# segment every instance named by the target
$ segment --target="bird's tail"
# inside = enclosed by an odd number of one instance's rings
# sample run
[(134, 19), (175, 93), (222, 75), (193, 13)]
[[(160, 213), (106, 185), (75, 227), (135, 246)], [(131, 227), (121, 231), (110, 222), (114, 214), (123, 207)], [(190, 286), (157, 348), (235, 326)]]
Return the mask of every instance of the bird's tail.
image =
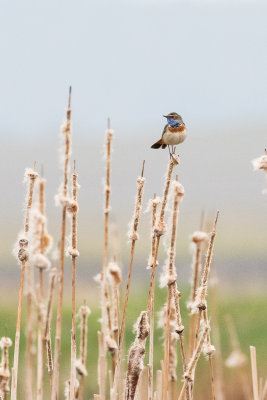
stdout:
[(160, 147), (165, 148), (166, 146), (163, 142), (161, 138), (160, 140), (159, 140), (150, 147), (154, 149), (159, 149)]

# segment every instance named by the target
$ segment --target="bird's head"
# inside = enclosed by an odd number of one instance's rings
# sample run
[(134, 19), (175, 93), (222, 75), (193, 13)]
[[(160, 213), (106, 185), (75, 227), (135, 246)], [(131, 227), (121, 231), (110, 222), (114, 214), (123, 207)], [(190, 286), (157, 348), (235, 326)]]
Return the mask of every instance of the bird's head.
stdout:
[(177, 127), (183, 125), (184, 125), (184, 123), (181, 116), (175, 112), (172, 112), (167, 115), (164, 115), (165, 118), (167, 118), (168, 125), (172, 127)]

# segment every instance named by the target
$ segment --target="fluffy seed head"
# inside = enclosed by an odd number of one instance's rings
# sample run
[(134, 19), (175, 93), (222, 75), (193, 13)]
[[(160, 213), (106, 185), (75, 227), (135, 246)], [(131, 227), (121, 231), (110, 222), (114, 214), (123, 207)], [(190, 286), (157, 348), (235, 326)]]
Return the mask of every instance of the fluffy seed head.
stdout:
[(142, 311), (136, 323), (134, 328), (136, 332), (136, 337), (139, 339), (143, 340), (148, 336), (149, 332), (148, 314), (147, 311)]
[(195, 231), (192, 235), (191, 239), (193, 240), (191, 241), (197, 244), (205, 241), (206, 242), (208, 241), (209, 237), (207, 233), (202, 231)]
[(210, 357), (211, 356), (215, 353), (216, 350), (214, 345), (208, 344), (206, 344), (203, 349), (203, 353)]
[(155, 236), (159, 237), (165, 234), (166, 230), (166, 226), (165, 222), (163, 222), (159, 221), (156, 225), (155, 229), (154, 227), (154, 232)]
[(28, 179), (36, 179), (38, 177), (38, 173), (31, 168), (26, 168), (25, 171), (24, 178), (24, 182), (27, 182)]
[(119, 286), (122, 280), (122, 276), (120, 267), (119, 266), (116, 262), (110, 262), (108, 265), (108, 270), (109, 276), (113, 281), (116, 286)]
[(33, 255), (31, 259), (34, 266), (37, 268), (44, 270), (49, 270), (51, 266), (51, 264), (47, 257), (41, 253), (37, 253)]
[(252, 161), (252, 165), (253, 163), (254, 170), (263, 169), (263, 170), (267, 170), (267, 154), (266, 154), (262, 156), (253, 160)]
[(225, 363), (226, 366), (230, 368), (238, 368), (242, 367), (246, 364), (247, 360), (247, 358), (245, 354), (244, 354), (239, 350), (234, 350), (226, 360)]
[(24, 262), (22, 261), (27, 261), (29, 259), (29, 255), (28, 251), (23, 248), (20, 248), (18, 252), (18, 257), (19, 261)]
[(89, 316), (91, 313), (91, 311), (89, 307), (85, 305), (83, 305), (79, 308), (79, 312), (78, 310), (80, 316), (84, 316), (82, 315)]
[(8, 337), (2, 337), (0, 341), (0, 348), (2, 349), (7, 348), (12, 346), (12, 340)]
[(77, 359), (75, 363), (76, 371), (78, 375), (83, 376), (87, 376), (87, 370), (85, 366), (80, 359)]
[(67, 206), (67, 211), (72, 214), (75, 213), (79, 212), (78, 211), (78, 203), (75, 201), (71, 200)]
[(113, 355), (117, 352), (118, 347), (116, 341), (112, 338), (110, 336), (106, 336), (106, 345), (109, 352)]

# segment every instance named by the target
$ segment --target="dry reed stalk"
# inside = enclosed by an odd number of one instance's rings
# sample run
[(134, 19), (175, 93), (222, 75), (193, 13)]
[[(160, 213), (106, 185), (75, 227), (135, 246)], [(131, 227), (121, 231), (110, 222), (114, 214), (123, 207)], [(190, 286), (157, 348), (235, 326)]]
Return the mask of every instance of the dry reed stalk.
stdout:
[(114, 258), (114, 262), (109, 263), (108, 268), (108, 282), (110, 286), (111, 291), (112, 303), (112, 310), (113, 308), (112, 317), (113, 318), (110, 330), (110, 335), (106, 337), (106, 342), (107, 348), (111, 356), (112, 362), (112, 383), (110, 387), (114, 386), (113, 385), (113, 381), (116, 367), (117, 359), (118, 346), (119, 336), (119, 287), (121, 283), (122, 279), (121, 272), (120, 268), (115, 259)]
[(153, 268), (154, 263), (153, 263), (156, 246), (156, 236), (154, 230), (156, 225), (157, 209), (158, 205), (160, 202), (160, 198), (155, 196), (154, 194), (154, 198), (150, 200), (152, 208), (151, 218), (152, 232), (151, 255), (149, 262), (149, 266), (152, 267), (150, 282), (151, 291), (151, 295), (150, 304), (147, 306), (150, 311), (149, 319), (150, 323), (149, 348), (149, 353), (148, 374), (148, 400), (153, 400), (153, 368), (154, 360), (153, 362), (154, 350), (154, 304), (155, 282), (155, 268)]
[[(32, 268), (31, 263), (28, 263), (26, 271), (26, 280), (28, 289), (27, 292), (27, 308), (26, 337), (26, 377), (25, 392), (27, 398), (33, 398), (33, 359), (34, 358), (33, 349), (33, 296), (34, 285), (33, 280), (33, 272)], [(27, 208), (26, 215), (25, 228), (29, 231), (30, 212), (32, 205), (34, 184), (37, 177), (31, 179), (29, 187), (29, 200)], [(34, 163), (34, 172), (36, 167), (36, 163)]]
[(185, 392), (189, 382), (194, 382), (194, 377), (196, 366), (198, 361), (205, 341), (208, 333), (208, 329), (206, 326), (199, 341), (189, 362), (187, 368), (186, 372), (184, 376), (184, 382), (181, 391), (179, 395), (178, 400), (183, 400)]
[(106, 393), (106, 385), (105, 380), (106, 382), (107, 368), (106, 352), (105, 345), (105, 340), (104, 333), (102, 332), (98, 332), (98, 340), (99, 350), (98, 371), (98, 375), (99, 395), (99, 399), (101, 400), (105, 400)]
[(137, 386), (135, 397), (135, 400), (147, 400), (148, 398), (148, 366), (144, 366), (142, 371), (141, 372)]
[[(202, 244), (208, 240), (208, 235), (200, 230), (193, 233), (192, 238), (192, 242), (194, 246), (193, 265), (193, 273), (191, 293), (191, 306), (195, 301), (197, 288), (199, 283), (199, 273), (202, 249)], [(195, 318), (195, 314), (190, 313), (189, 342), (188, 356), (191, 357), (192, 355), (194, 343), (194, 338)]]
[(72, 177), (72, 199), (71, 204), (68, 205), (67, 210), (70, 214), (72, 218), (71, 231), (71, 245), (68, 249), (68, 252), (72, 259), (72, 318), (71, 341), (71, 362), (70, 385), (70, 399), (74, 400), (75, 393), (76, 371), (76, 366), (75, 368), (76, 360), (76, 259), (79, 255), (77, 248), (77, 215), (78, 209), (77, 194), (79, 186), (77, 182), (76, 164), (74, 160), (74, 167)]
[(192, 309), (198, 310), (198, 316), (196, 328), (195, 333), (195, 339), (194, 348), (195, 348), (198, 338), (202, 313), (202, 311), (206, 309), (206, 299), (208, 284), (208, 280), (213, 252), (214, 242), (216, 234), (216, 229), (219, 213), (219, 211), (217, 211), (215, 220), (213, 228), (210, 237), (206, 258), (205, 264), (202, 273), (201, 284), (197, 291), (195, 302), (192, 306)]
[(107, 275), (108, 253), (108, 244), (109, 224), (110, 202), (110, 196), (111, 188), (110, 184), (111, 162), (111, 143), (114, 132), (110, 127), (110, 121), (108, 118), (108, 128), (106, 132), (106, 152), (105, 156), (106, 162), (106, 170), (105, 193), (105, 203), (104, 214), (105, 218), (104, 223), (104, 243), (103, 260), (101, 276), (101, 286), (102, 326), (102, 331), (107, 335), (111, 334), (110, 328), (111, 324), (108, 289), (107, 286)]
[(143, 193), (145, 181), (144, 175), (144, 161), (143, 164), (141, 175), (137, 180), (137, 193), (135, 203), (135, 208), (131, 227), (129, 233), (129, 238), (131, 241), (131, 247), (129, 267), (128, 274), (124, 306), (121, 324), (119, 339), (119, 345), (118, 349), (117, 362), (114, 379), (114, 395), (117, 396), (118, 394), (119, 381), (120, 377), (121, 362), (124, 339), (126, 319), (131, 280), (134, 255), (135, 246), (136, 242), (139, 238), (138, 231), (139, 221), (141, 213)]
[[(35, 181), (38, 176), (37, 172), (35, 170), (35, 164), (33, 169), (26, 169), (25, 174), (25, 181), (28, 182), (28, 190), (26, 204), (26, 211), (24, 229), (24, 237), (20, 238), (19, 243), (18, 259), (21, 263), (21, 274), (18, 303), (17, 318), (15, 339), (14, 348), (14, 355), (12, 371), (11, 392), (11, 400), (17, 400), (17, 390), (18, 368), (19, 354), (20, 334), (21, 316), (22, 302), (24, 282), (26, 263), (29, 257), (28, 249), (29, 217), (30, 210), (32, 206), (33, 198), (34, 185)], [(28, 352), (32, 350), (28, 348)]]
[(167, 398), (168, 388), (169, 351), (170, 329), (170, 322), (171, 304), (172, 298), (174, 303), (176, 314), (176, 332), (179, 336), (183, 368), (184, 374), (186, 369), (186, 364), (183, 333), (184, 329), (182, 322), (179, 301), (180, 294), (177, 288), (177, 275), (174, 263), (175, 259), (175, 250), (177, 234), (177, 230), (179, 207), (184, 195), (184, 189), (182, 185), (175, 180), (173, 183), (173, 199), (172, 226), (170, 246), (168, 252), (168, 262), (167, 267), (168, 269), (166, 278), (168, 287), (167, 316), (165, 332), (164, 362), (163, 377), (163, 386), (162, 399)]
[(51, 336), (50, 332), (51, 320), (51, 315), (53, 296), (55, 288), (55, 282), (57, 274), (57, 270), (54, 267), (51, 271), (50, 275), (50, 279), (48, 291), (48, 300), (47, 304), (46, 315), (44, 323), (44, 338), (47, 354), (47, 365), (49, 377), (50, 385), (50, 390), (52, 387), (53, 365), (52, 351), (51, 344)]
[(156, 238), (152, 242), (152, 252), (153, 261), (150, 282), (147, 307), (150, 317), (150, 326), (152, 320), (152, 327), (150, 330), (150, 338), (149, 361), (149, 378), (148, 399), (152, 400), (153, 396), (153, 354), (152, 354), (154, 338), (154, 301), (155, 279), (155, 272), (157, 264), (158, 250), (159, 250), (160, 238), (165, 232), (165, 212), (168, 198), (171, 179), (174, 167), (179, 164), (179, 157), (172, 155), (169, 162), (167, 172), (161, 206), (160, 214), (157, 222), (152, 219), (154, 227), (152, 236)]
[(157, 370), (156, 373), (156, 391), (154, 397), (155, 400), (161, 400), (162, 398), (162, 370)]
[(80, 326), (80, 330), (81, 334), (80, 339), (80, 353), (79, 364), (82, 364), (83, 368), (77, 368), (77, 363), (76, 365), (76, 369), (79, 375), (79, 400), (83, 400), (84, 384), (84, 378), (87, 374), (86, 368), (87, 352), (87, 323), (88, 317), (91, 313), (91, 311), (88, 306), (87, 307), (85, 302), (84, 301), (84, 305), (80, 307), (79, 311), (80, 321), (81, 319)]
[(264, 385), (263, 387), (261, 400), (266, 400), (267, 396), (267, 380), (266, 380)]
[(10, 338), (6, 337), (2, 337), (0, 341), (0, 347), (2, 351), (2, 354), (0, 368), (0, 395), (2, 396), (3, 400), (7, 400), (7, 396), (10, 390), (9, 383), (10, 385), (10, 378), (9, 359), (8, 348), (12, 346), (12, 342)]
[(210, 303), (211, 313), (213, 324), (213, 339), (216, 350), (215, 357), (214, 362), (215, 360), (215, 372), (216, 370), (215, 378), (215, 382), (216, 400), (224, 400), (223, 373), (223, 365), (221, 349), (220, 331), (219, 327), (217, 305), (217, 279), (214, 268), (213, 270), (213, 275), (210, 281), (210, 295), (211, 299)]
[(67, 112), (66, 121), (63, 125), (61, 130), (65, 138), (64, 160), (63, 185), (61, 192), (58, 197), (60, 203), (62, 207), (61, 233), (60, 248), (60, 261), (59, 284), (57, 314), (56, 327), (55, 346), (54, 355), (54, 368), (52, 384), (51, 400), (57, 400), (59, 387), (59, 379), (60, 357), (61, 340), (62, 320), (63, 297), (64, 283), (64, 272), (65, 250), (66, 222), (66, 211), (70, 201), (68, 197), (69, 169), (71, 150), (71, 86), (69, 92), (69, 98)]
[[(111, 322), (111, 315), (110, 304), (107, 281), (108, 248), (109, 224), (110, 200), (110, 195), (111, 189), (110, 184), (111, 162), (111, 143), (114, 132), (110, 127), (110, 121), (108, 118), (108, 128), (106, 132), (106, 152), (105, 156), (106, 162), (106, 170), (105, 193), (104, 223), (104, 240), (103, 261), (101, 275), (101, 308), (102, 312), (101, 325), (101, 329), (105, 336), (111, 340), (113, 340), (113, 336)], [(114, 352), (111, 351), (111, 354), (113, 366), (113, 371), (115, 367)]]
[(208, 330), (206, 344), (204, 351), (204, 352), (207, 356), (209, 361), (209, 368), (210, 374), (211, 386), (212, 400), (215, 400), (215, 394), (214, 375), (213, 361), (212, 356), (213, 356), (215, 352), (215, 348), (211, 343), (210, 330), (210, 326), (208, 318), (207, 309), (207, 307), (203, 312), (203, 317), (205, 326), (209, 329)]
[(120, 334), (119, 329), (119, 287), (122, 281), (122, 277), (121, 270), (118, 264), (114, 258), (114, 262), (109, 263), (108, 268), (108, 272), (112, 293), (113, 314), (113, 318), (112, 329), (114, 339), (118, 345), (119, 335)]
[(252, 376), (253, 394), (253, 399), (255, 400), (259, 400), (259, 396), (258, 381), (257, 367), (256, 354), (256, 349), (254, 346), (250, 346), (251, 367), (252, 372)]
[(44, 304), (43, 271), (50, 268), (50, 264), (44, 255), (47, 248), (50, 242), (50, 237), (46, 234), (45, 227), (46, 223), (45, 214), (45, 179), (42, 177), (39, 181), (39, 201), (37, 214), (33, 220), (37, 226), (33, 231), (33, 236), (36, 232), (37, 237), (33, 237), (33, 242), (36, 241), (38, 245), (34, 246), (37, 253), (33, 255), (33, 262), (38, 269), (39, 273), (39, 294), (38, 299), (39, 303), (38, 310), (38, 340), (37, 363), (37, 400), (43, 400), (43, 388), (44, 370), (45, 348), (44, 322), (43, 309)]
[(144, 367), (143, 362), (145, 355), (145, 346), (149, 331), (148, 315), (147, 311), (142, 311), (138, 319), (135, 327), (136, 331), (136, 337), (134, 342), (129, 351), (128, 362), (128, 368), (127, 372), (126, 383), (125, 400), (134, 400), (135, 395), (138, 382), (141, 373)]

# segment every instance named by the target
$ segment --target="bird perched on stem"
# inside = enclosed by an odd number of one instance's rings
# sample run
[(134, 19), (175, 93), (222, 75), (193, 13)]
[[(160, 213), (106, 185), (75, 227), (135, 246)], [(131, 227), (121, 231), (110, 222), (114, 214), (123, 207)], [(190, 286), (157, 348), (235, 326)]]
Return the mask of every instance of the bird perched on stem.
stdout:
[(164, 128), (162, 135), (162, 138), (152, 145), (151, 148), (156, 149), (160, 148), (165, 149), (167, 145), (171, 156), (170, 148), (169, 146), (172, 146), (172, 153), (174, 153), (174, 146), (180, 144), (185, 140), (186, 136), (186, 127), (181, 116), (174, 112), (173, 112), (163, 117), (167, 118), (167, 123)]

